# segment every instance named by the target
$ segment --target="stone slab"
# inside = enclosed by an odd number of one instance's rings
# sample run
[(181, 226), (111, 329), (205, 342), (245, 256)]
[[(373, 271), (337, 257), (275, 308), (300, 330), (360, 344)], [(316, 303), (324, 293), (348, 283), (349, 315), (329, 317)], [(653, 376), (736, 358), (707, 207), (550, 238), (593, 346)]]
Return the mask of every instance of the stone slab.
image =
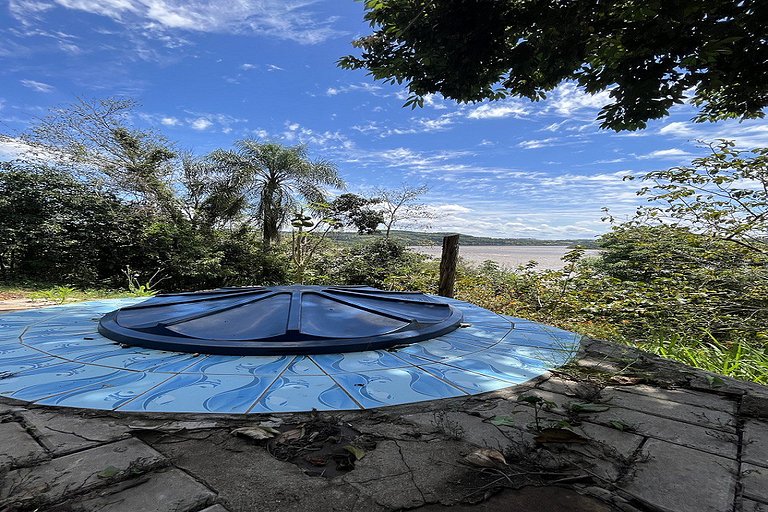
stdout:
[(160, 465), (165, 461), (162, 455), (141, 441), (131, 438), (50, 460), (38, 466), (10, 471), (0, 484), (0, 510), (3, 505), (21, 502), (32, 502), (41, 504), (57, 502), (71, 495), (83, 493), (108, 484), (113, 480), (124, 478)]
[(768, 512), (768, 504), (758, 502), (748, 499), (744, 499), (742, 503), (742, 512)]
[(618, 420), (629, 426), (636, 434), (655, 438), (713, 454), (734, 459), (737, 455), (738, 439), (736, 435), (718, 430), (681, 422), (629, 409), (618, 407), (613, 407), (609, 411), (595, 414), (583, 415), (582, 419), (591, 422), (609, 425), (611, 421)]
[(201, 512), (229, 512), (228, 510), (221, 505), (217, 504), (210, 507), (208, 507), (200, 511)]
[(102, 491), (99, 496), (71, 504), (73, 512), (99, 512), (107, 510), (111, 512), (187, 512), (194, 511), (209, 504), (215, 499), (216, 495), (203, 485), (198, 482), (185, 473), (177, 469), (171, 469), (161, 472), (153, 473), (147, 481), (139, 485), (114, 493), (109, 493), (109, 489)]
[(753, 391), (751, 390), (743, 396), (740, 412), (742, 415), (764, 420), (768, 420), (768, 391)]
[(455, 412), (440, 411), (432, 413), (423, 413), (403, 416), (402, 419), (423, 428), (420, 430), (437, 432), (450, 438), (461, 439), (477, 446), (496, 449), (503, 452), (513, 441), (506, 436), (498, 427), (486, 422), (480, 417), (467, 414), (463, 412)]
[(46, 457), (46, 452), (26, 430), (23, 426), (15, 422), (8, 422), (6, 423), (0, 423), (0, 469), (25, 464), (35, 460), (38, 460)]
[(621, 489), (631, 494), (641, 501), (666, 512), (723, 512), (732, 509), (736, 488), (738, 466), (736, 461), (703, 453), (692, 449), (657, 440), (648, 440), (642, 450), (642, 456), (635, 464), (620, 485)]
[(631, 393), (618, 389), (607, 389), (602, 392), (601, 403), (615, 407), (622, 407), (661, 417), (734, 433), (736, 432), (736, 425), (735, 410), (730, 412), (672, 401), (664, 397)]
[(736, 414), (738, 405), (736, 401), (730, 398), (713, 393), (698, 391), (679, 389), (669, 389), (640, 384), (641, 385), (621, 386), (610, 386), (603, 391), (606, 392), (621, 392), (634, 394), (657, 399), (716, 410), (728, 413), (732, 415)]
[(742, 461), (768, 468), (768, 422), (755, 420), (746, 420), (743, 427), (742, 446)]
[(753, 500), (768, 503), (768, 469), (763, 467), (756, 466), (749, 464), (742, 464), (742, 476), (741, 480), (743, 489), (743, 496)]
[(21, 415), (27, 425), (33, 428), (41, 442), (55, 455), (61, 455), (86, 448), (128, 437), (129, 428), (113, 419), (86, 415), (62, 414), (61, 411), (37, 409), (24, 411)]

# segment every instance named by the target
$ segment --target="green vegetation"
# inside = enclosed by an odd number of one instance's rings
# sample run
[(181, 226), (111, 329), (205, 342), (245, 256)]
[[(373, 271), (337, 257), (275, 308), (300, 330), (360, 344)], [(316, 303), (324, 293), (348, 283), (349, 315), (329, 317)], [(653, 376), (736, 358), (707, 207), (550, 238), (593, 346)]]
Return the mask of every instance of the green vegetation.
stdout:
[[(36, 145), (46, 136), (46, 153), (62, 159), (0, 162), (0, 279), (3, 298), (20, 294), (62, 302), (99, 296), (147, 296), (160, 291), (209, 289), (222, 286), (286, 284), (362, 284), (382, 288), (437, 292), (439, 262), (407, 251), (404, 243), (438, 242), (443, 234), (418, 235), (389, 229), (399, 220), (429, 213), (415, 201), (424, 189), (405, 186), (366, 198), (347, 193), (328, 199), (322, 185), (341, 185), (330, 162), (309, 162), (304, 149), (240, 140), (235, 151), (218, 150), (207, 156), (179, 155), (159, 137), (127, 129), (113, 116), (123, 104), (98, 103), (90, 111), (101, 127), (77, 125), (84, 103), (68, 113), (71, 123), (47, 125), (37, 133)], [(489, 261), (479, 267), (460, 265), (456, 283), (457, 297), (501, 313), (535, 320), (597, 337), (625, 343), (722, 374), (768, 384), (768, 149), (741, 152), (727, 141), (712, 146), (710, 156), (694, 160), (691, 165), (648, 174), (639, 193), (650, 201), (633, 220), (617, 225), (599, 240), (601, 255), (585, 259), (582, 247), (566, 253), (562, 270), (539, 270), (534, 263), (508, 271)], [(106, 137), (108, 153), (81, 137)], [(344, 226), (367, 234), (382, 226), (383, 235), (339, 233)], [(487, 243), (490, 239), (465, 237), (464, 244)], [(278, 227), (290, 224), (290, 236), (279, 236)], [(80, 126), (73, 134), (65, 130), (71, 125)], [(127, 292), (93, 292), (128, 288)]]
[(362, 55), (341, 58), (339, 66), (350, 69), (367, 69), (374, 78), (393, 83), (405, 83), (411, 94), (405, 105), (422, 106), (426, 95), (435, 93), (462, 102), (502, 99), (511, 96), (539, 100), (563, 81), (574, 81), (590, 94), (608, 90), (610, 98), (598, 116), (603, 127), (618, 130), (644, 129), (648, 120), (667, 116), (670, 108), (692, 94), (692, 103), (700, 108), (696, 121), (713, 121), (730, 118), (762, 118), (768, 102), (768, 45), (763, 32), (768, 12), (764, 2), (723, 0), (695, 1), (626, 0), (621, 2), (577, 0), (567, 2), (498, 0), (365, 0), (366, 17), (375, 32), (353, 42)]

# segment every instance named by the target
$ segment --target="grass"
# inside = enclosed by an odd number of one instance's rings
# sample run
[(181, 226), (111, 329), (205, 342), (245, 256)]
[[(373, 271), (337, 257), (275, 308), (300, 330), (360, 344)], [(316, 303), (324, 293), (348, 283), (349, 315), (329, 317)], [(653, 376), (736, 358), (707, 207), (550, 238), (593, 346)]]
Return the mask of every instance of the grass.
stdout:
[(43, 299), (58, 302), (82, 301), (89, 300), (119, 298), (133, 297), (135, 295), (126, 290), (96, 289), (86, 289), (82, 290), (70, 287), (62, 286), (53, 286), (48, 283), (36, 283), (25, 282), (21, 283), (0, 283), (0, 300), (13, 299)]
[(694, 342), (674, 333), (670, 333), (663, 336), (653, 335), (637, 345), (640, 349), (699, 368), (722, 375), (763, 384), (768, 384), (768, 349), (764, 346), (742, 340), (726, 344), (718, 341), (710, 335), (704, 340)]

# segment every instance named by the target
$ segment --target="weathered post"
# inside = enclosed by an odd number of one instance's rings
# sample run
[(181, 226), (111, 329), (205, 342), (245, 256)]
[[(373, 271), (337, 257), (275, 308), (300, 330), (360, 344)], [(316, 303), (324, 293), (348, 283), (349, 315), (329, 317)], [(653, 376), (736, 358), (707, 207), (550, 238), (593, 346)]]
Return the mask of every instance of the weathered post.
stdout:
[(438, 295), (451, 298), (454, 296), (454, 289), (459, 248), (459, 234), (447, 236), (443, 238), (442, 253), (440, 264), (440, 273)]

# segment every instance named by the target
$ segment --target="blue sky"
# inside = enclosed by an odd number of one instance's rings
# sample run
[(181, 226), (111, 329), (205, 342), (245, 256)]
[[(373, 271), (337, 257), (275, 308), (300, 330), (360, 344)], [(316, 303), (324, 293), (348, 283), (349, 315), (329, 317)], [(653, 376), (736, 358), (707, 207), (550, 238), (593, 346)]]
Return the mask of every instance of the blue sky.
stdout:
[[(563, 84), (542, 103), (516, 100), (462, 106), (431, 96), (423, 109), (402, 108), (406, 95), (401, 87), (373, 82), (363, 71), (344, 71), (335, 66), (336, 59), (353, 51), (350, 41), (371, 31), (363, 19), (362, 3), (351, 0), (238, 0), (229, 2), (168, 0), (11, 0), (0, 6), (0, 133), (14, 136), (49, 108), (84, 97), (130, 96), (142, 104), (133, 121), (137, 127), (157, 129), (182, 147), (201, 154), (246, 137), (292, 144), (306, 142), (313, 156), (335, 161), (352, 192), (369, 193), (376, 187), (396, 187), (403, 183), (430, 187), (425, 199), (435, 216), (429, 229), (499, 237), (588, 238), (610, 229), (601, 219), (601, 207), (608, 207), (617, 218), (628, 215), (643, 201), (634, 194), (638, 183), (622, 181), (623, 176), (682, 164), (706, 152), (695, 141), (730, 137), (743, 147), (768, 146), (768, 121), (691, 124), (694, 110), (686, 104), (675, 109), (669, 118), (650, 123), (646, 131), (618, 133), (598, 129), (594, 116), (608, 97), (583, 95), (573, 84)], [(0, 145), (0, 157), (13, 154), (12, 144)]]

